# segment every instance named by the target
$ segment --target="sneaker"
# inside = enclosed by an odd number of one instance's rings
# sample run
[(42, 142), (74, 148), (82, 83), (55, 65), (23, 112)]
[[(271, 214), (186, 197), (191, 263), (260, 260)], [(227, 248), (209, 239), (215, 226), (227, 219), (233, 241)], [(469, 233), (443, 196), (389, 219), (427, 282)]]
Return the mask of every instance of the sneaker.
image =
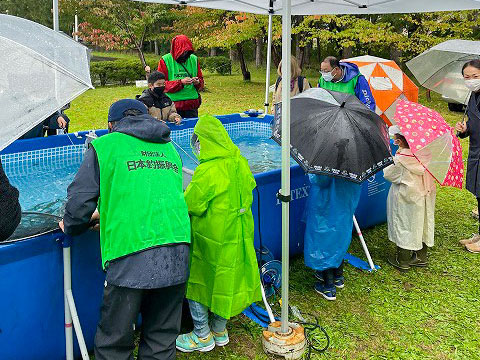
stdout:
[(213, 337), (214, 337), (215, 345), (221, 347), (227, 345), (229, 342), (229, 338), (228, 333), (226, 328), (223, 332), (217, 333), (212, 331)]
[(467, 239), (463, 239), (459, 241), (460, 243), (460, 244), (464, 245), (476, 243), (480, 241), (480, 235), (478, 234), (472, 234), (472, 236), (471, 237)]
[(176, 347), (179, 351), (184, 352), (195, 352), (193, 351), (207, 352), (213, 350), (215, 346), (214, 338), (211, 331), (206, 338), (200, 338), (193, 332), (189, 332), (191, 333), (179, 335), (176, 340)]
[(466, 244), (465, 246), (468, 251), (472, 253), (480, 253), (480, 242), (476, 242), (474, 243)]
[(327, 286), (323, 283), (319, 282), (317, 282), (314, 287), (315, 291), (321, 295), (327, 300), (331, 301), (336, 300), (336, 290), (335, 286), (330, 286), (332, 287)]
[(334, 284), (336, 288), (343, 289), (345, 285), (344, 284), (345, 280), (343, 276), (341, 276), (334, 279)]

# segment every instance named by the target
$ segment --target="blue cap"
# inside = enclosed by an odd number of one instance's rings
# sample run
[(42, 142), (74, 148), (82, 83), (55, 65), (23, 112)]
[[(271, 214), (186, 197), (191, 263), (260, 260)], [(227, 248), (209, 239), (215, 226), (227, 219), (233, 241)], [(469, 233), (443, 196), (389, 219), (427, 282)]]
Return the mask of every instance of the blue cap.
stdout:
[(115, 122), (120, 120), (127, 116), (126, 111), (131, 110), (138, 110), (143, 114), (147, 114), (148, 110), (146, 106), (141, 102), (137, 100), (131, 99), (122, 99), (112, 104), (109, 110), (108, 117), (108, 122)]

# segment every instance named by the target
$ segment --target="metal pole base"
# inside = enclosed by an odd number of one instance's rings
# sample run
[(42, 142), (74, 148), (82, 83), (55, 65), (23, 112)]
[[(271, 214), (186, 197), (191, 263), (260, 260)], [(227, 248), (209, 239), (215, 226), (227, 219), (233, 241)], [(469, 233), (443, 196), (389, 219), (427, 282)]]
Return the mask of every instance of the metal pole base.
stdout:
[(306, 345), (306, 340), (303, 326), (293, 323), (289, 323), (289, 331), (286, 333), (280, 333), (281, 325), (280, 320), (270, 324), (267, 330), (263, 330), (262, 342), (264, 351), (268, 354), (284, 357), (286, 359), (300, 359), (305, 351)]

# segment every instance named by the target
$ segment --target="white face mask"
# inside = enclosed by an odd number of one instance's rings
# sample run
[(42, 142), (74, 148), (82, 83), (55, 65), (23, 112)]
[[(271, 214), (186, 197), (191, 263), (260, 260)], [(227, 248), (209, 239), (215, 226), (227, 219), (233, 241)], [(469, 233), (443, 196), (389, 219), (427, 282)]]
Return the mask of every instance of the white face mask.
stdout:
[(333, 73), (333, 69), (331, 72), (322, 72), (322, 77), (326, 82), (330, 82), (332, 81), (334, 77), (332, 73)]
[(476, 91), (480, 90), (480, 79), (468, 79), (470, 80), (465, 80), (465, 85), (469, 90), (473, 92), (478, 92)]

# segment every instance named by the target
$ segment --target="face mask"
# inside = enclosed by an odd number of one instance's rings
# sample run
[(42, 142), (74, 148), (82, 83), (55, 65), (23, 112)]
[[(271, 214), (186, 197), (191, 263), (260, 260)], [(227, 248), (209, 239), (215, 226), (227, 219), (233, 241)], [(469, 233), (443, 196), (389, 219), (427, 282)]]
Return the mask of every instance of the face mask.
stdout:
[(165, 87), (166, 86), (163, 86), (159, 87), (154, 87), (153, 90), (156, 95), (160, 96), (164, 93)]
[(469, 80), (465, 80), (465, 85), (469, 90), (473, 92), (478, 92), (476, 91), (480, 90), (480, 79), (471, 79)]
[(322, 77), (326, 82), (330, 82), (332, 81), (334, 77), (332, 73), (333, 73), (333, 69), (331, 72), (322, 72)]

